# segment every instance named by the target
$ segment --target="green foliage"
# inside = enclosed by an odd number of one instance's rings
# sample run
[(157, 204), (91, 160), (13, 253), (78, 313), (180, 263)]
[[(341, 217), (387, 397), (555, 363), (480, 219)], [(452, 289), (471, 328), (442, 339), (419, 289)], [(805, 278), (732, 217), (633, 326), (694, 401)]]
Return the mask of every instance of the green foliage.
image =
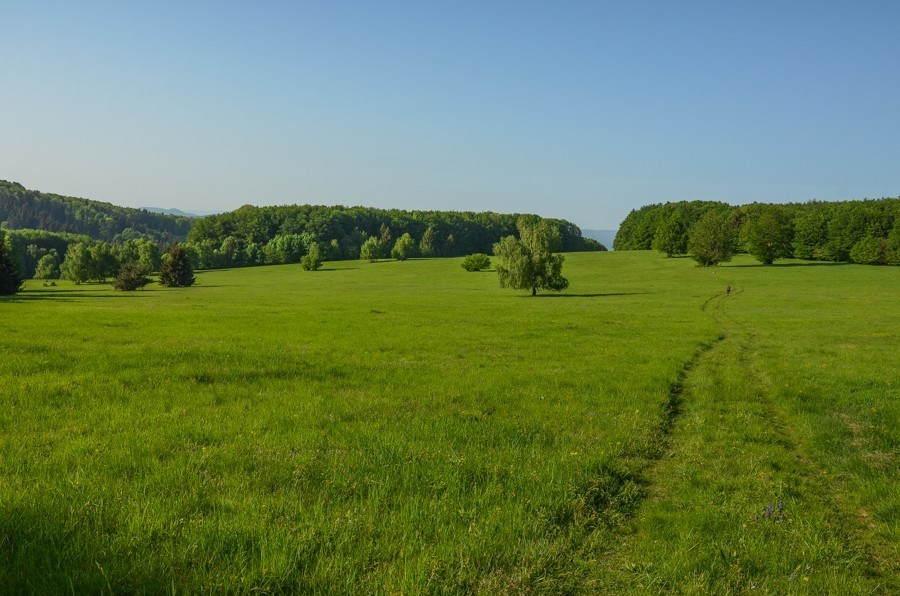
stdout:
[(304, 242), (304, 238), (299, 234), (290, 234), (280, 235), (280, 234), (269, 240), (264, 249), (266, 263), (271, 264), (283, 264), (298, 263), (307, 251), (307, 243)]
[(55, 249), (51, 249), (48, 253), (41, 257), (37, 264), (34, 276), (35, 279), (46, 280), (55, 279), (59, 279), (61, 274), (60, 271), (61, 258)]
[(732, 228), (727, 218), (711, 210), (703, 216), (691, 227), (688, 246), (688, 251), (692, 259), (702, 266), (711, 266), (731, 260), (733, 253), (733, 245), (734, 241)]
[(0, 295), (11, 295), (20, 291), (24, 280), (20, 277), (18, 269), (12, 260), (4, 232), (0, 231)]
[(620, 226), (614, 241), (614, 250), (648, 250), (652, 248), (661, 250), (653, 245), (660, 226), (669, 227), (667, 231), (660, 234), (659, 244), (668, 255), (669, 250), (674, 250), (673, 255), (686, 252), (687, 232), (695, 222), (708, 212), (714, 212), (724, 215), (729, 213), (734, 209), (725, 203), (708, 201), (683, 201), (683, 202), (648, 205), (636, 210), (632, 210)]
[(308, 253), (301, 258), (301, 265), (304, 270), (311, 271), (317, 271), (321, 266), (323, 261), (322, 256), (322, 252), (317, 242), (309, 245)]
[(497, 269), (500, 286), (515, 289), (530, 289), (533, 297), (539, 289), (561, 291), (567, 288), (570, 282), (560, 274), (565, 257), (554, 253), (560, 244), (560, 237), (556, 228), (546, 222), (535, 223), (520, 219), (519, 229), (520, 239), (510, 236), (504, 238), (494, 246), (494, 254), (500, 260)]
[(652, 248), (667, 255), (667, 257), (673, 257), (676, 255), (685, 253), (687, 250), (687, 231), (683, 221), (679, 218), (677, 214), (673, 213), (667, 217), (658, 225), (653, 237)]
[(754, 205), (747, 209), (746, 217), (741, 230), (741, 236), (747, 251), (763, 264), (770, 265), (778, 258), (787, 258), (792, 256), (792, 234), (793, 230), (791, 222), (783, 208), (775, 205)]
[(417, 256), (417, 245), (414, 239), (410, 235), (409, 233), (405, 233), (396, 241), (391, 251), (391, 257), (397, 260), (402, 261)]
[(159, 277), (161, 284), (168, 287), (189, 287), (195, 283), (195, 278), (189, 256), (183, 245), (176, 244), (169, 251), (161, 266)]
[[(185, 239), (191, 226), (190, 218), (153, 213), (143, 210), (121, 207), (106, 203), (79, 198), (63, 196), (26, 189), (18, 183), (0, 180), (0, 221), (6, 221), (9, 228), (26, 228), (86, 235), (92, 238), (109, 242), (117, 242), (136, 237), (162, 242)], [(66, 251), (56, 247), (61, 254)]]
[(133, 261), (122, 265), (119, 272), (111, 283), (116, 290), (125, 291), (133, 291), (142, 288), (153, 281), (147, 275), (149, 272), (141, 262)]
[[(414, 238), (421, 238), (418, 247), (421, 256), (460, 256), (477, 252), (487, 253), (500, 238), (515, 233), (518, 214), (386, 210), (358, 207), (293, 205), (272, 207), (245, 206), (235, 211), (195, 220), (189, 235), (189, 243), (195, 250), (200, 268), (210, 268), (244, 266), (259, 263), (259, 258), (249, 258), (244, 251), (251, 242), (263, 245), (266, 263), (289, 262), (292, 257), (284, 257), (285, 251), (269, 244), (274, 238), (301, 235), (304, 246), (317, 241), (330, 260), (358, 259), (365, 239), (376, 236), (381, 242), (380, 258), (389, 257), (395, 239), (407, 234)], [(572, 251), (600, 250), (600, 244), (584, 238), (577, 226), (564, 220), (547, 219), (550, 225), (556, 227), (561, 237), (561, 250)]]
[(382, 223), (379, 230), (379, 234), (381, 250), (381, 256), (387, 259), (390, 255), (391, 251), (392, 233), (390, 227), (384, 223)]
[(700, 201), (649, 205), (631, 212), (622, 223), (616, 235), (615, 250), (645, 250), (652, 247), (670, 255), (679, 254), (678, 229), (689, 230), (702, 216), (711, 211), (730, 219), (732, 230), (741, 241), (742, 248), (766, 263), (793, 255), (799, 258), (834, 261), (854, 260), (851, 253), (857, 244), (865, 240), (856, 254), (870, 262), (895, 262), (897, 250), (877, 249), (883, 256), (873, 256), (871, 244), (867, 237), (887, 239), (892, 248), (891, 234), (900, 224), (900, 198), (887, 198), (877, 200), (797, 203), (778, 205), (753, 204), (734, 209), (726, 204)]
[(382, 245), (380, 239), (373, 236), (366, 239), (361, 247), (359, 257), (362, 260), (366, 260), (370, 262), (376, 262), (382, 254)]
[(464, 258), (461, 265), (465, 270), (471, 272), (484, 270), (489, 268), (491, 264), (489, 256), (482, 253), (474, 253), (476, 254), (469, 255)]
[(809, 260), (828, 260), (830, 256), (827, 249), (829, 214), (826, 207), (813, 204), (810, 207), (799, 211), (794, 219), (793, 242), (793, 252), (796, 257)]
[(89, 247), (91, 273), (90, 277), (100, 283), (104, 282), (108, 278), (116, 275), (120, 267), (119, 263), (108, 244), (104, 242), (93, 243)]
[(436, 241), (435, 234), (435, 229), (433, 225), (429, 225), (423, 234), (419, 244), (419, 251), (422, 257), (428, 258), (436, 256), (436, 250), (435, 245)]
[(42, 230), (18, 229), (6, 231), (7, 241), (10, 246), (10, 253), (22, 277), (27, 278), (34, 277), (38, 263), (41, 258), (53, 251), (60, 255), (65, 255), (70, 245), (76, 242), (83, 242), (89, 244), (93, 242), (89, 236), (49, 232)]
[(855, 263), (873, 265), (885, 265), (893, 263), (895, 259), (890, 241), (886, 238), (879, 238), (872, 235), (867, 235), (855, 244), (850, 251), (849, 256), (850, 260)]
[(82, 242), (77, 242), (69, 246), (60, 269), (62, 279), (72, 280), (76, 285), (95, 278), (96, 272), (89, 244)]
[(137, 238), (138, 239), (130, 239), (117, 246), (113, 246), (111, 250), (117, 261), (122, 264), (126, 263), (137, 262), (141, 264), (144, 270), (148, 273), (158, 271), (161, 264), (161, 255), (158, 245), (154, 242), (149, 240)]

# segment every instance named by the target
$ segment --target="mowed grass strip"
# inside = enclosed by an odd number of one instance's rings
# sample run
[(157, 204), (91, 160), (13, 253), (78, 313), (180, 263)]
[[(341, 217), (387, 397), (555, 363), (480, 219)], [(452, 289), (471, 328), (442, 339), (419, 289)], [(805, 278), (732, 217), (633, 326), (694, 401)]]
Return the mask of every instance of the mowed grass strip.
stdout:
[(662, 415), (670, 382), (685, 361), (716, 334), (716, 324), (697, 307), (722, 284), (697, 277), (693, 269), (638, 255), (571, 254), (565, 268), (574, 289), (562, 295), (533, 297), (499, 288), (494, 272), (466, 273), (456, 260), (329, 264), (319, 273), (286, 266), (200, 273), (195, 288), (115, 293), (108, 286), (30, 283), (21, 295), (1, 301), (4, 341), (0, 347), (0, 584), (24, 591), (239, 591), (406, 592), (559, 590), (581, 586), (592, 555), (578, 554), (588, 535), (605, 536), (640, 495), (629, 493), (621, 456), (646, 448)]

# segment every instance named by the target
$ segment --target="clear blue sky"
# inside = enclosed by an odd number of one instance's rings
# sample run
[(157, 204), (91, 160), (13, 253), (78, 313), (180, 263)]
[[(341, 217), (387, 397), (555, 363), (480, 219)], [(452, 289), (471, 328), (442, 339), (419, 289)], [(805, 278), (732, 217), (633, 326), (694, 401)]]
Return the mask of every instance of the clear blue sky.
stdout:
[(26, 187), (134, 206), (176, 207), (188, 210), (229, 210), (244, 204), (316, 203), (423, 209), (518, 211), (569, 219), (586, 228), (615, 228), (631, 209), (656, 201), (704, 199), (740, 203), (872, 198), (900, 195), (900, 1), (600, 2), (531, 1), (285, 2), (55, 2), (7, 0), (1, 2), (0, 178), (22, 182)]

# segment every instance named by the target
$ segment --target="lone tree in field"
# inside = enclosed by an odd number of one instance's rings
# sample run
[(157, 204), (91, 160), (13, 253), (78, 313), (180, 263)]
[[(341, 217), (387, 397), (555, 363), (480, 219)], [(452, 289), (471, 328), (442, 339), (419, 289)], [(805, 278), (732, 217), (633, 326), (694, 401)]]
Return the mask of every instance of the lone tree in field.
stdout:
[(533, 297), (537, 294), (537, 289), (561, 291), (569, 286), (568, 280), (562, 276), (561, 271), (565, 257), (554, 253), (562, 243), (558, 229), (544, 221), (536, 224), (520, 220), (517, 226), (519, 231), (519, 240), (512, 236), (505, 237), (494, 245), (494, 255), (501, 261), (496, 265), (500, 286), (515, 289), (530, 289)]
[(0, 295), (13, 295), (20, 291), (24, 281), (19, 275), (18, 269), (12, 259), (6, 243), (4, 234), (0, 231)]
[(731, 260), (733, 252), (733, 235), (730, 223), (726, 217), (711, 210), (701, 217), (691, 228), (688, 245), (688, 254), (700, 265), (706, 267)]
[(195, 281), (193, 270), (188, 253), (182, 245), (177, 244), (167, 253), (167, 258), (163, 260), (160, 269), (159, 279), (161, 284), (170, 287), (187, 287), (193, 285)]

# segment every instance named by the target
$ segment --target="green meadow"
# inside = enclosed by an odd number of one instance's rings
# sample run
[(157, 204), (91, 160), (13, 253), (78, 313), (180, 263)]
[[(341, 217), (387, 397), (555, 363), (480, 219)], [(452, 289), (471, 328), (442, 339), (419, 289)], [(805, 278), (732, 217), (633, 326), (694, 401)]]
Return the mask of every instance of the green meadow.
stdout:
[(0, 593), (656, 593), (897, 593), (900, 589), (900, 277), (895, 268), (788, 261), (764, 268), (745, 255), (713, 269), (648, 252), (570, 253), (564, 267), (570, 290), (537, 295), (500, 289), (494, 272), (466, 273), (457, 259), (326, 263), (322, 272), (282, 266), (199, 272), (197, 287), (118, 292), (106, 285), (28, 282), (25, 291), (0, 303)]

